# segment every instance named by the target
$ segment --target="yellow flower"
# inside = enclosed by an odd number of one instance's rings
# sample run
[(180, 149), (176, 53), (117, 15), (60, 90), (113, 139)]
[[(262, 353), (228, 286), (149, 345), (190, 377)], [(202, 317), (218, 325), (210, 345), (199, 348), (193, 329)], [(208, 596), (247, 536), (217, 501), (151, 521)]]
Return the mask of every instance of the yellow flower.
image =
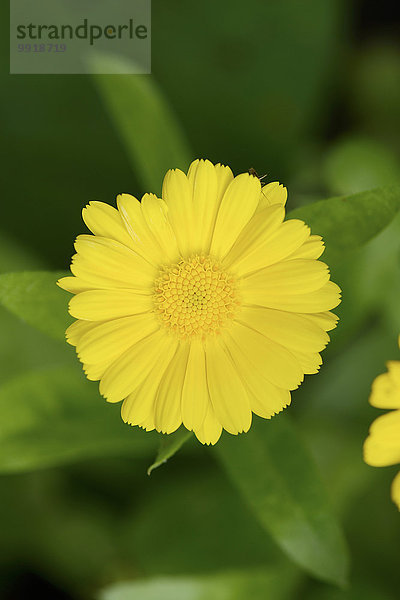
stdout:
[(284, 221), (287, 190), (276, 182), (261, 187), (259, 179), (248, 172), (234, 177), (229, 167), (197, 159), (191, 165), (187, 175), (179, 170), (170, 170), (165, 176), (161, 199), (153, 194), (145, 194), (140, 202), (128, 193), (117, 196), (118, 210), (100, 202), (91, 202), (83, 211), (83, 219), (93, 235), (78, 235), (71, 267), (74, 277), (65, 277), (58, 282), (61, 287), (75, 294), (69, 305), (70, 314), (78, 320), (67, 330), (67, 341), (75, 346), (88, 379), (100, 381), (100, 392), (110, 402), (123, 401), (122, 416), (124, 422), (165, 433), (172, 433), (182, 424), (203, 443), (215, 444), (223, 429), (232, 434), (249, 431), (253, 413), (268, 419), (291, 402), (290, 390), (297, 389), (306, 374), (317, 372), (322, 362), (319, 353), (329, 341), (327, 331), (336, 327), (337, 317), (328, 311), (340, 303), (340, 288), (329, 280), (329, 268), (318, 260), (324, 249), (321, 237), (310, 233), (309, 229), (301, 220)]
[[(387, 466), (400, 463), (400, 361), (387, 361), (388, 372), (377, 376), (373, 383), (369, 400), (371, 405), (380, 408), (395, 409), (377, 418), (372, 424), (369, 431), (369, 435), (364, 444), (364, 461), (372, 466)], [(391, 489), (391, 498), (400, 510), (400, 471), (394, 478)]]

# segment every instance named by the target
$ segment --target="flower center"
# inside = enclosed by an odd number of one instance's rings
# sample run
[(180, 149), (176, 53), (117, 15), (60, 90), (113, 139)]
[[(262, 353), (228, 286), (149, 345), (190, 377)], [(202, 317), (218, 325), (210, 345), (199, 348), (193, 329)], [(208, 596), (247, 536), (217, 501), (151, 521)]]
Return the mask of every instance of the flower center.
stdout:
[(232, 319), (239, 305), (235, 280), (221, 268), (218, 262), (209, 257), (201, 256), (195, 256), (188, 260), (181, 260), (176, 264), (168, 266), (162, 268), (159, 276), (155, 283), (155, 310), (162, 323), (183, 339), (198, 335), (203, 337), (208, 334), (219, 333), (220, 329), (228, 320)]

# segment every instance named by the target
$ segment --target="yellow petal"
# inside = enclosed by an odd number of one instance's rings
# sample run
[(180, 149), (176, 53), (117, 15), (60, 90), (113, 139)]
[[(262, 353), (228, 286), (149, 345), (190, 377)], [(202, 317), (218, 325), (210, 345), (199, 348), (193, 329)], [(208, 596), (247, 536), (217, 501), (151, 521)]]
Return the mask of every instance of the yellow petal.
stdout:
[(107, 281), (115, 281), (118, 287), (124, 286), (140, 289), (152, 286), (157, 270), (139, 255), (130, 249), (115, 241), (95, 236), (81, 235), (76, 239), (75, 246), (77, 252), (72, 263), (71, 270), (76, 276), (91, 282), (90, 277), (94, 277), (93, 282), (103, 278)]
[(104, 276), (97, 273), (97, 267), (82, 257), (77, 254), (73, 255), (70, 268), (73, 273), (79, 273), (79, 277), (74, 277), (78, 282), (82, 282), (82, 288), (77, 287), (76, 291), (72, 289), (73, 293), (80, 293), (86, 291), (102, 289), (113, 289), (117, 287), (127, 287), (126, 282), (119, 281), (116, 279)]
[[(370, 404), (379, 408), (400, 408), (400, 385), (392, 375), (390, 371), (388, 372), (377, 376), (372, 385), (371, 394), (369, 400)], [(396, 372), (392, 365), (392, 372)], [(396, 366), (400, 364), (393, 361)], [(400, 436), (400, 430), (399, 432), (399, 438)]]
[(395, 477), (392, 483), (391, 488), (391, 497), (392, 501), (396, 504), (399, 510), (400, 510), (400, 471)]
[(162, 262), (168, 261), (175, 262), (179, 260), (179, 251), (176, 238), (168, 218), (168, 209), (166, 203), (162, 200), (158, 198), (153, 194), (145, 194), (142, 199), (142, 212), (145, 219), (146, 223), (161, 251), (162, 258)]
[(208, 403), (206, 415), (200, 428), (195, 430), (194, 432), (197, 438), (202, 444), (213, 445), (218, 441), (221, 435), (222, 431), (222, 427), (216, 417), (210, 401)]
[(322, 359), (319, 353), (302, 352), (298, 350), (293, 350), (293, 353), (298, 361), (304, 374), (314, 374), (318, 372), (322, 363)]
[(116, 361), (108, 368), (100, 382), (100, 393), (110, 402), (118, 402), (124, 399), (140, 386), (153, 369), (155, 364), (165, 355), (165, 353), (169, 354), (172, 346), (176, 348), (178, 342), (172, 336), (168, 336), (163, 329), (158, 331), (141, 340), (129, 349)]
[(153, 369), (138, 388), (124, 400), (121, 410), (121, 415), (124, 421), (132, 425), (138, 425), (142, 426), (147, 430), (155, 429), (154, 417), (155, 401), (160, 383), (165, 373), (170, 367), (171, 361), (177, 347), (171, 344), (164, 352), (162, 363), (156, 363)]
[(139, 425), (139, 427), (143, 428), (146, 432), (153, 431), (155, 428), (154, 417), (154, 413), (150, 413)]
[[(226, 331), (226, 336), (232, 340), (239, 348), (245, 349), (249, 359), (258, 374), (277, 386), (289, 390), (296, 389), (303, 379), (303, 373), (297, 360), (293, 354), (286, 348), (263, 335), (235, 321), (231, 327)], [(237, 369), (240, 369), (240, 364), (237, 364)], [(229, 349), (229, 342), (227, 346)]]
[[(233, 174), (230, 167), (218, 163), (215, 165), (213, 165), (217, 179), (217, 203), (218, 207), (226, 190), (228, 186), (234, 178)], [(208, 161), (203, 161), (202, 159), (198, 159), (192, 162), (188, 170), (188, 180), (192, 183), (196, 175), (196, 173), (201, 162), (210, 162)]]
[(140, 340), (154, 332), (159, 326), (153, 314), (148, 313), (146, 314), (140, 314), (128, 317), (119, 318), (100, 324), (96, 327), (92, 328), (81, 337), (77, 344), (77, 352), (79, 357), (82, 362), (91, 364), (108, 361), (110, 363), (120, 356), (124, 352)]
[(278, 310), (259, 307), (243, 307), (237, 317), (237, 320), (247, 326), (261, 333), (268, 338), (292, 350), (297, 350), (301, 352), (319, 352), (326, 346), (329, 341), (329, 335), (317, 325), (298, 314)]
[(191, 184), (192, 185), (193, 185), (193, 181), (196, 175), (197, 170), (200, 164), (200, 162), (204, 162), (204, 160), (202, 159), (194, 159), (196, 160), (192, 161), (188, 169), (187, 176), (188, 179)]
[(286, 258), (290, 260), (296, 258), (317, 259), (324, 253), (325, 247), (321, 236), (317, 235), (311, 235), (300, 247)]
[(160, 432), (169, 434), (176, 430), (182, 424), (181, 405), (181, 399), (182, 389), (185, 377), (187, 361), (188, 359), (189, 346), (187, 342), (181, 342), (168, 368), (165, 372), (158, 389), (154, 412), (156, 429)]
[(96, 289), (99, 288), (93, 284), (90, 284), (79, 278), (72, 276), (68, 276), (59, 279), (56, 283), (61, 288), (69, 292), (76, 294), (85, 291)]
[(286, 203), (287, 199), (287, 189), (283, 185), (276, 181), (262, 186), (259, 201), (258, 210), (261, 210), (268, 206), (276, 204), (281, 204), (283, 207)]
[(217, 204), (218, 184), (217, 177), (214, 165), (209, 160), (197, 160), (189, 167), (188, 178), (189, 182), (192, 188), (194, 224), (193, 233), (193, 251), (199, 253), (208, 252), (214, 227), (219, 204)]
[(150, 311), (154, 308), (153, 296), (149, 295), (141, 294), (131, 290), (118, 289), (110, 290), (96, 290), (83, 292), (74, 296), (69, 303), (69, 311), (72, 316), (78, 319), (93, 321), (100, 321), (138, 314)]
[(278, 413), (290, 404), (291, 398), (289, 391), (278, 387), (274, 385), (263, 376), (265, 375), (255, 368), (246, 349), (239, 346), (233, 340), (226, 339), (226, 347), (235, 365), (241, 378), (244, 383), (250, 399), (251, 410), (260, 417), (267, 418), (271, 418), (274, 414)]
[(289, 261), (284, 261), (259, 270), (243, 278), (241, 285), (243, 292), (243, 298), (247, 297), (247, 294), (280, 295), (292, 295), (303, 294), (317, 290), (323, 287), (329, 281), (329, 271), (327, 265), (321, 261), (302, 259), (296, 259)]
[(364, 461), (373, 466), (386, 466), (395, 464), (400, 462), (400, 439), (399, 435), (400, 427), (400, 410), (395, 410), (388, 413), (377, 418), (372, 424), (369, 431), (369, 435), (364, 444)]
[(393, 384), (400, 387), (400, 361), (388, 361), (386, 364), (388, 369), (389, 375), (391, 379), (393, 382)]
[(130, 237), (132, 246), (136, 253), (146, 260), (151, 262), (155, 265), (159, 265), (163, 258), (160, 247), (156, 244), (153, 236), (148, 227), (142, 211), (141, 203), (133, 195), (123, 193), (117, 196), (117, 205), (121, 219)]
[(91, 201), (82, 211), (82, 216), (85, 223), (92, 233), (99, 236), (117, 241), (129, 247), (132, 247), (132, 240), (126, 230), (119, 214), (117, 210), (111, 206), (105, 203), (96, 201)]
[(229, 185), (234, 178), (233, 174), (230, 168), (227, 166), (217, 163), (215, 166), (215, 170), (217, 178), (218, 187), (217, 196), (218, 202), (218, 206), (223, 197), (224, 194)]
[(93, 364), (84, 364), (83, 369), (85, 373), (87, 378), (92, 381), (96, 381), (101, 379), (107, 369), (110, 365), (109, 361), (104, 361), (104, 362)]
[(246, 173), (243, 173), (234, 178), (228, 187), (222, 199), (216, 220), (210, 251), (214, 255), (219, 258), (223, 258), (230, 249), (238, 236), (253, 215), (257, 206), (261, 186), (259, 180), (253, 176)]
[(278, 228), (283, 221), (285, 214), (284, 208), (279, 205), (274, 205), (256, 213), (250, 220), (241, 232), (227, 255), (223, 260), (223, 264), (229, 269), (233, 263), (237, 270), (244, 257), (248, 261), (251, 256), (258, 253), (261, 245), (265, 243)]
[(274, 264), (282, 261), (296, 250), (309, 238), (310, 230), (302, 221), (293, 219), (284, 222), (274, 230), (268, 238), (261, 240), (260, 243), (254, 245), (249, 252), (246, 252), (233, 263), (231, 268), (232, 272), (238, 276), (243, 276)]
[(202, 426), (210, 401), (207, 382), (205, 355), (203, 344), (201, 340), (195, 338), (190, 342), (190, 346), (182, 392), (181, 406), (182, 420), (185, 427), (189, 430), (200, 430)]
[(259, 289), (242, 288), (241, 293), (243, 301), (245, 304), (269, 307), (291, 312), (308, 313), (315, 313), (324, 312), (334, 308), (340, 303), (340, 288), (329, 280), (324, 286), (317, 290), (302, 294), (283, 294), (270, 292), (267, 294)]
[[(261, 380), (258, 376), (247, 380), (250, 392), (251, 404), (252, 411), (260, 417), (269, 419), (281, 412), (291, 403), (291, 394), (289, 390), (281, 389), (265, 380)], [(262, 392), (257, 388), (260, 388), (262, 383)]]
[(334, 329), (337, 325), (339, 318), (333, 313), (327, 311), (323, 312), (311, 314), (301, 314), (302, 317), (313, 323), (325, 331), (329, 331)]
[(226, 352), (217, 339), (208, 339), (205, 346), (206, 350), (206, 364), (208, 385), (212, 406), (216, 416), (222, 427), (232, 434), (236, 434), (249, 429), (251, 424), (251, 412), (248, 395), (239, 376), (235, 367)]
[(66, 336), (67, 342), (73, 346), (76, 346), (79, 341), (83, 335), (91, 330), (100, 323), (81, 320), (77, 320), (68, 327), (66, 331)]
[(163, 182), (162, 197), (168, 208), (168, 217), (177, 240), (179, 249), (181, 254), (186, 257), (193, 252), (193, 243), (192, 238), (194, 227), (192, 192), (189, 182), (185, 174), (179, 169), (167, 171)]

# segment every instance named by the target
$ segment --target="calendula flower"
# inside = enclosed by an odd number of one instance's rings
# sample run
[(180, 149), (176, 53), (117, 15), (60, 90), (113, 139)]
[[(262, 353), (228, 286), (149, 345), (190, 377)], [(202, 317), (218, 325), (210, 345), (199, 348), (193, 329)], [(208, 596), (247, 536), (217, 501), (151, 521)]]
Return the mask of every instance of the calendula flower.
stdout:
[[(369, 401), (372, 406), (385, 409), (394, 409), (376, 419), (372, 424), (369, 431), (369, 435), (364, 444), (364, 461), (371, 466), (387, 466), (400, 463), (400, 361), (388, 361), (386, 364), (388, 369), (386, 373), (377, 376), (373, 383)], [(400, 471), (394, 478), (391, 488), (391, 498), (400, 510)]]
[(73, 275), (58, 282), (61, 287), (75, 294), (69, 305), (70, 314), (78, 320), (67, 330), (67, 341), (75, 346), (88, 379), (100, 381), (100, 392), (110, 402), (122, 402), (122, 417), (125, 422), (169, 434), (182, 424), (203, 443), (216, 444), (223, 428), (231, 434), (249, 431), (253, 413), (268, 419), (291, 402), (290, 390), (297, 389), (306, 374), (317, 372), (322, 362), (319, 353), (329, 341), (327, 331), (335, 327), (338, 318), (329, 311), (340, 303), (340, 289), (330, 279), (328, 267), (318, 260), (324, 249), (321, 237), (310, 233), (309, 228), (300, 220), (285, 220), (286, 189), (276, 182), (263, 186), (255, 175), (244, 173), (234, 177), (229, 167), (197, 159), (186, 174), (179, 170), (171, 170), (165, 176), (161, 199), (153, 194), (145, 194), (140, 202), (128, 193), (117, 196), (118, 210), (101, 202), (91, 202), (83, 211), (83, 219), (93, 235), (78, 235), (71, 267)]

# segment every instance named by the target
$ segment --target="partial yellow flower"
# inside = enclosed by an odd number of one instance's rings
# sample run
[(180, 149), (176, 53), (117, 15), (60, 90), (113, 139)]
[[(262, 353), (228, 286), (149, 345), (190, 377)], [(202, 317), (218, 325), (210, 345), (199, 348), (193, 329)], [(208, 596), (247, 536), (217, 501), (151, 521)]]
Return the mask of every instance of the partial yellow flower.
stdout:
[[(372, 424), (369, 431), (369, 435), (364, 444), (364, 461), (372, 466), (387, 466), (400, 463), (400, 361), (387, 361), (388, 371), (376, 377), (373, 383), (369, 400), (371, 405), (379, 408), (396, 409), (377, 418)], [(400, 471), (394, 478), (391, 489), (391, 498), (400, 510)]]
[(126, 423), (170, 434), (182, 424), (203, 443), (215, 445), (223, 429), (232, 434), (249, 431), (253, 413), (268, 419), (291, 403), (290, 391), (298, 387), (306, 374), (317, 373), (322, 361), (319, 353), (329, 341), (328, 331), (336, 327), (337, 317), (329, 311), (340, 303), (340, 288), (330, 281), (328, 266), (318, 260), (324, 249), (321, 236), (310, 234), (309, 228), (300, 220), (285, 220), (286, 189), (276, 181), (262, 187), (259, 179), (247, 172), (234, 177), (229, 167), (203, 160), (195, 160), (186, 174), (177, 169), (168, 171), (163, 182), (162, 198), (146, 193), (140, 202), (128, 193), (117, 196), (117, 210), (101, 202), (91, 202), (83, 211), (83, 219), (93, 235), (78, 235), (71, 267), (73, 276), (60, 279), (59, 286), (75, 294), (69, 305), (70, 314), (78, 320), (67, 329), (67, 339), (76, 349), (88, 379), (100, 381), (100, 392), (110, 402), (122, 402), (122, 418)]

